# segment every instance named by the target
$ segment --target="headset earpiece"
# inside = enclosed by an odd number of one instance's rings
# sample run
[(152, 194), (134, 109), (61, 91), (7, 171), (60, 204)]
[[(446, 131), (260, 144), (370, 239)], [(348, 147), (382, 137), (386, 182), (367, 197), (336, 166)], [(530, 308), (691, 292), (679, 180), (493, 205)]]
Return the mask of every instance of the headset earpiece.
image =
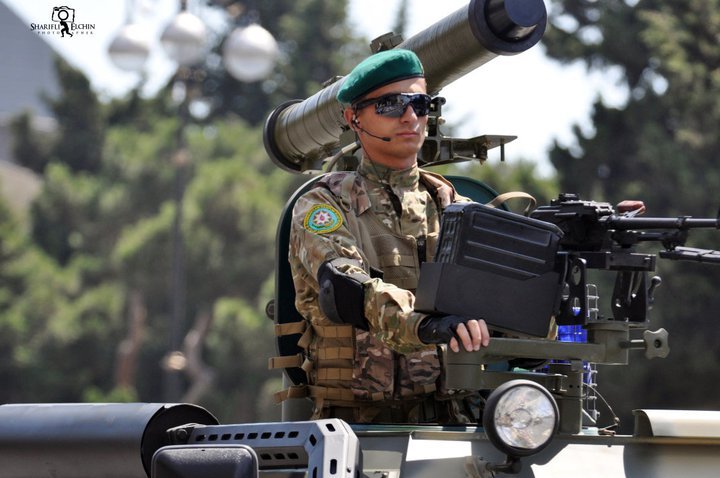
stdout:
[(356, 133), (362, 132), (370, 136), (383, 141), (387, 142), (392, 141), (390, 137), (379, 136), (372, 133), (362, 128), (355, 114), (351, 120), (351, 124), (355, 127), (353, 128)]

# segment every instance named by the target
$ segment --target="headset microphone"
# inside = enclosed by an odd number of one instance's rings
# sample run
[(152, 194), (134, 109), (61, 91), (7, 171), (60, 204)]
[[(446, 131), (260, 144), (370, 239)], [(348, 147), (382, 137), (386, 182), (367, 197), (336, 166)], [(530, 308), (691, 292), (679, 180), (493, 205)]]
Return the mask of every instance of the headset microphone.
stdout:
[(352, 121), (355, 126), (361, 131), (370, 136), (375, 138), (386, 142), (390, 142), (391, 141), (390, 137), (379, 136), (372, 133), (371, 133), (360, 126), (359, 122), (355, 117)]

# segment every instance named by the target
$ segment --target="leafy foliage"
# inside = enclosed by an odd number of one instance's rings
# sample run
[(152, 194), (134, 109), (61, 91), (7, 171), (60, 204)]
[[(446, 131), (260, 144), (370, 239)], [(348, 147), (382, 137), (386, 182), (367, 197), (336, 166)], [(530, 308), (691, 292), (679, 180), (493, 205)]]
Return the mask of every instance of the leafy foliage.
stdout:
[(43, 135), (36, 133), (32, 125), (32, 116), (28, 111), (20, 114), (12, 120), (10, 125), (12, 134), (15, 140), (12, 146), (13, 156), (18, 163), (36, 173), (42, 173), (46, 166), (49, 159), (49, 146)]
[[(545, 178), (538, 174), (534, 163), (522, 160), (505, 163), (489, 163), (481, 164), (477, 163), (457, 165), (449, 169), (447, 173), (468, 176), (483, 182), (491, 187), (500, 194), (512, 191), (524, 191), (534, 197), (539, 205), (548, 204), (550, 200), (556, 197), (558, 192), (555, 178)], [(524, 210), (525, 204), (507, 204), (513, 210), (519, 207), (520, 211)]]
[[(0, 326), (3, 358), (0, 377), (15, 385), (0, 392), (1, 401), (180, 400), (166, 395), (164, 370), (170, 329), (173, 253), (174, 223), (179, 217), (185, 267), (184, 315), (180, 322), (187, 362), (181, 385), (199, 401), (222, 407), (217, 414), (224, 419), (255, 419), (259, 406), (267, 419), (279, 412), (258, 395), (276, 383), (276, 374), (267, 370), (267, 357), (275, 355), (271, 322), (264, 317), (265, 306), (271, 295), (275, 228), (284, 201), (302, 180), (277, 169), (263, 152), (261, 127), (253, 126), (266, 117), (271, 106), (315, 90), (349, 58), (336, 45), (351, 41), (344, 23), (346, 2), (257, 2), (264, 24), (279, 40), (287, 55), (275, 78), (263, 83), (245, 86), (227, 76), (225, 92), (215, 91), (215, 111), (199, 125), (192, 117), (179, 114), (169, 86), (152, 99), (144, 99), (135, 91), (127, 98), (101, 106), (82, 74), (58, 60), (61, 95), (47, 100), (60, 125), (57, 135), (40, 142), (27, 115), (16, 120), (16, 148), (24, 165), (43, 175), (43, 188), (31, 210), (31, 233), (25, 234), (6, 208), (0, 209), (0, 238), (2, 269), (0, 276)], [(211, 82), (211, 70), (193, 69), (202, 92)], [(210, 379), (198, 389), (191, 367), (200, 367)], [(314, 12), (312, 18), (297, 14), (303, 8)], [(236, 105), (227, 94), (247, 101)]]
[[(630, 96), (626, 105), (619, 109), (609, 108), (600, 101), (596, 102), (593, 118), (595, 133), (587, 137), (576, 130), (581, 153), (555, 147), (551, 153), (551, 160), (557, 169), (562, 190), (579, 192), (587, 199), (617, 201), (627, 198), (643, 198), (652, 216), (714, 216), (718, 206), (717, 190), (720, 185), (720, 174), (714, 164), (720, 152), (720, 138), (717, 133), (720, 122), (720, 53), (717, 48), (717, 32), (720, 25), (719, 1), (713, 0), (642, 0), (638, 2), (615, 0), (602, 2), (552, 1), (552, 29), (545, 39), (549, 54), (563, 61), (582, 60), (591, 68), (621, 67)], [(624, 408), (655, 407), (715, 408), (713, 384), (703, 377), (705, 365), (720, 360), (720, 350), (710, 334), (720, 302), (711, 285), (719, 283), (720, 271), (714, 267), (662, 262), (657, 269), (664, 279), (653, 313), (653, 325), (667, 327), (673, 335), (671, 356), (661, 363), (642, 364), (639, 357), (629, 370), (609, 368), (601, 373), (601, 386), (613, 401), (626, 404)], [(718, 248), (717, 234), (690, 234), (696, 247)]]

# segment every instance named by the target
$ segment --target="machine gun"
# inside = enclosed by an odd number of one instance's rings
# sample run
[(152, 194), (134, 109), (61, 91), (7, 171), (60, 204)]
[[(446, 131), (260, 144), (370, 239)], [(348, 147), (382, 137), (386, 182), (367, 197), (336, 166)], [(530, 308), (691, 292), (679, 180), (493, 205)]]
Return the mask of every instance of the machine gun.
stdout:
[(560, 250), (566, 252), (573, 279), (568, 281), (568, 295), (556, 319), (560, 325), (584, 325), (582, 318), (587, 316), (587, 268), (618, 271), (611, 303), (615, 321), (646, 322), (648, 311), (653, 301), (653, 293), (661, 280), (655, 276), (647, 285), (647, 272), (655, 270), (655, 254), (635, 253), (635, 246), (643, 242), (658, 242), (665, 248), (658, 254), (662, 258), (720, 264), (720, 252), (711, 250), (684, 247), (690, 228), (720, 228), (720, 216), (715, 218), (694, 218), (685, 216), (674, 218), (639, 217), (633, 212), (617, 214), (609, 203), (582, 200), (575, 194), (561, 194), (547, 206), (541, 206), (531, 213), (530, 217), (554, 224), (562, 231), (563, 235), (559, 242)]
[[(631, 349), (643, 349), (647, 358), (664, 357), (669, 353), (667, 332), (663, 329), (650, 332), (648, 316), (660, 278), (647, 279), (648, 272), (655, 271), (656, 255), (637, 252), (635, 245), (653, 240), (663, 245), (660, 257), (720, 264), (720, 252), (684, 247), (690, 228), (720, 228), (720, 218), (640, 218), (631, 213), (617, 214), (609, 203), (580, 200), (576, 194), (562, 194), (548, 206), (539, 207), (528, 217), (475, 203), (455, 204), (445, 210), (435, 262), (423, 264), (417, 291), (416, 309), (424, 312), (483, 317), (490, 327), (505, 334), (492, 339), (489, 346), (477, 352), (444, 353), (443, 360), (448, 387), (462, 389), (494, 389), (516, 378), (530, 379), (550, 391), (558, 402), (561, 433), (578, 433), (584, 412), (581, 404), (594, 390), (594, 385), (583, 381), (589, 371), (585, 367), (592, 364), (627, 365)], [(597, 289), (587, 278), (588, 268), (616, 272), (617, 276), (611, 300), (612, 317), (604, 317), (599, 313)], [(530, 374), (508, 370), (487, 370), (487, 364), (520, 358), (553, 361), (545, 372)], [(570, 326), (586, 335), (586, 339), (570, 342), (549, 340), (553, 319), (561, 326)], [(630, 330), (642, 331), (642, 339), (631, 339)]]
[[(690, 228), (720, 228), (720, 218), (666, 218), (636, 217), (633, 212), (617, 214), (609, 203), (580, 200), (576, 194), (562, 194), (548, 206), (540, 206), (527, 217), (479, 205), (454, 205), (446, 210), (435, 263), (423, 265), (416, 306), (420, 311), (483, 317), (499, 330), (539, 337), (547, 335), (551, 315), (561, 325), (586, 325), (588, 317), (598, 318), (595, 306), (590, 306), (593, 287), (588, 282), (588, 268), (618, 272), (611, 302), (614, 321), (645, 325), (655, 290), (660, 283), (659, 277), (647, 278), (647, 273), (656, 270), (655, 254), (636, 252), (636, 244), (652, 241), (662, 243), (661, 258), (720, 264), (720, 251), (684, 247)], [(459, 288), (457, 283), (478, 285)], [(520, 303), (512, 297), (523, 297)]]

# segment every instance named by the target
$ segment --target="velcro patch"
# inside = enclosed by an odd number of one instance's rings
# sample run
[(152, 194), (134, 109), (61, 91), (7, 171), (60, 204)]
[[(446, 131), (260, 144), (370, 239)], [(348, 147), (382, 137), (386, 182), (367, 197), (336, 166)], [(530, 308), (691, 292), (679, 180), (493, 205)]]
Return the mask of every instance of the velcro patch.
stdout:
[(305, 216), (304, 221), (304, 228), (311, 232), (319, 234), (324, 234), (332, 232), (338, 229), (343, 224), (341, 213), (329, 204), (319, 204), (312, 207)]

